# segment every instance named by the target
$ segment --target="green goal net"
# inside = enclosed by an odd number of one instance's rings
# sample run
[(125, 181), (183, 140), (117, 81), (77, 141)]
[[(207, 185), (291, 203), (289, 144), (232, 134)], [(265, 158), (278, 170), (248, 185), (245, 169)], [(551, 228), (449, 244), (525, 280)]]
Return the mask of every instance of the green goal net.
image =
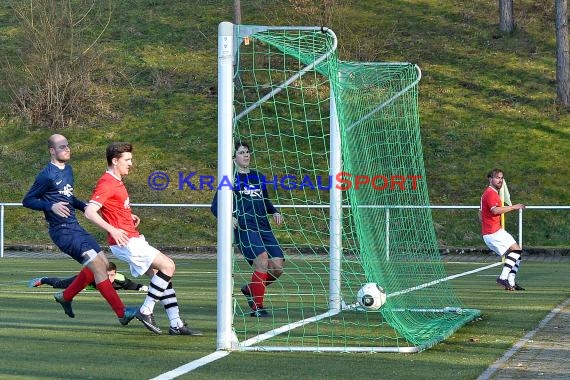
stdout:
[[(220, 273), (218, 299), (232, 293), (231, 318), (227, 318), (228, 308), (219, 307), (218, 349), (264, 350), (417, 352), (436, 344), (479, 315), (480, 311), (465, 308), (452, 289), (440, 258), (430, 210), (419, 128), (418, 99), (419, 67), (408, 63), (375, 63), (343, 62), (337, 58), (335, 33), (325, 28), (289, 28), (245, 26), (223, 23), (226, 29), (219, 41), (221, 52), (219, 58), (220, 98), (218, 119), (221, 123), (219, 137), (219, 154), (233, 150), (233, 141), (246, 141), (251, 149), (251, 167), (262, 174), (271, 200), (283, 216), (284, 224), (271, 226), (286, 256), (284, 275), (266, 288), (264, 306), (272, 313), (269, 318), (251, 317), (249, 305), (239, 289), (251, 280), (252, 269), (235, 246), (231, 250), (231, 282)], [(358, 292), (365, 283), (376, 283), (385, 290), (386, 300), (380, 308), (369, 308), (358, 302)], [(232, 243), (222, 244), (232, 227), (218, 218), (219, 258), (223, 259)], [(232, 168), (221, 164), (217, 175), (233, 175)], [(224, 64), (231, 75), (223, 74)]]

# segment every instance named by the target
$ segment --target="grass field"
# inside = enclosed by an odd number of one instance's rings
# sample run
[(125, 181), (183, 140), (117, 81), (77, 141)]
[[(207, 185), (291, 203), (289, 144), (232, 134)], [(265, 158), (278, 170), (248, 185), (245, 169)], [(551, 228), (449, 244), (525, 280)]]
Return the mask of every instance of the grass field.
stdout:
[[(74, 303), (75, 319), (67, 318), (52, 297), (54, 290), (49, 287), (30, 289), (26, 286), (27, 280), (38, 275), (66, 276), (74, 274), (78, 268), (73, 261), (65, 259), (29, 258), (2, 258), (0, 269), (2, 306), (0, 312), (0, 379), (137, 379), (152, 378), (214, 352), (216, 345), (216, 260), (177, 259), (176, 287), (182, 313), (191, 325), (204, 331), (204, 337), (154, 336), (135, 320), (127, 327), (121, 327), (107, 305), (96, 292), (84, 292)], [(454, 287), (466, 306), (482, 310), (482, 317), (457, 331), (451, 338), (419, 354), (252, 353), (234, 352), (223, 358), (199, 368), (181, 378), (205, 379), (294, 378), (371, 378), (474, 379), (549, 313), (554, 307), (567, 298), (570, 290), (570, 261), (563, 260), (555, 263), (532, 260), (524, 263), (519, 276), (520, 281), (528, 290), (524, 292), (504, 292), (493, 284), (499, 268), (494, 268), (452, 280)], [(487, 266), (488, 262), (449, 262), (445, 264), (449, 275)], [(126, 305), (138, 305), (145, 296), (137, 292), (121, 292)], [(161, 326), (167, 326), (167, 319), (161, 310), (157, 309), (157, 320)]]

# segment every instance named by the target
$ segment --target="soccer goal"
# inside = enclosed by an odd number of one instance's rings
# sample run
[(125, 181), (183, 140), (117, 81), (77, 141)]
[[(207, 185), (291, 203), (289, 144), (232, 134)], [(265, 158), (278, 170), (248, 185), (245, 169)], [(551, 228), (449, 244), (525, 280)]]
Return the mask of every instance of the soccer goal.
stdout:
[[(285, 270), (280, 279), (267, 287), (264, 304), (271, 312), (271, 318), (251, 318), (249, 306), (239, 289), (251, 279), (251, 269), (233, 244), (232, 193), (230, 186), (220, 186), (218, 192), (218, 274), (217, 349), (223, 350), (373, 352), (417, 352), (433, 346), (479, 315), (481, 311), (464, 307), (448, 281), (439, 252), (430, 209), (420, 136), (417, 97), (421, 72), (415, 64), (345, 62), (338, 59), (336, 35), (330, 29), (319, 27), (279, 27), (235, 25), (224, 21), (219, 25), (218, 48), (218, 183), (233, 178), (232, 150), (234, 141), (246, 141), (251, 149), (251, 166), (264, 175), (271, 200), (283, 214), (284, 224), (272, 227), (285, 253)], [(364, 284), (373, 282), (386, 291), (386, 301), (381, 308), (364, 307), (357, 299), (357, 294)]]

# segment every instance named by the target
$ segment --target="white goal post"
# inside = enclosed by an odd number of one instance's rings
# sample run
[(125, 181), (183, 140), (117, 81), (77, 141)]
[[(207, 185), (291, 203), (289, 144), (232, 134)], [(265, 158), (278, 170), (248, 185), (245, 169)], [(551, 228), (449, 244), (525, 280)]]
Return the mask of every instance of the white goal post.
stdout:
[[(232, 158), (234, 118), (239, 118), (259, 105), (289, 84), (314, 68), (336, 50), (336, 36), (329, 28), (323, 31), (330, 34), (335, 41), (332, 50), (285, 81), (281, 85), (244, 111), (239, 115), (234, 115), (233, 98), (233, 84), (236, 53), (239, 44), (254, 32), (273, 29), (311, 30), (324, 30), (321, 27), (239, 27), (229, 22), (219, 23), (218, 35), (218, 179), (227, 178), (233, 179), (233, 162)], [(218, 190), (217, 247), (217, 306), (217, 350), (245, 349), (248, 345), (240, 344), (232, 328), (232, 289), (233, 285), (232, 268), (232, 230), (232, 190), (225, 185)], [(342, 191), (334, 186), (330, 192), (330, 254), (329, 312), (326, 316), (333, 315), (341, 311), (340, 281), (342, 240), (341, 231), (342, 205)], [(341, 141), (335, 106), (334, 97), (331, 95), (330, 113), (331, 117), (330, 134), (331, 159), (330, 172), (333, 176), (341, 171)], [(295, 328), (311, 321), (300, 321), (298, 325), (285, 327), (285, 329)]]
[[(417, 65), (405, 62), (351, 62), (338, 59), (336, 35), (325, 27), (262, 26), (237, 25), (224, 21), (219, 25), (218, 56), (217, 321), (217, 350), (369, 352), (418, 352), (437, 344), (480, 315), (479, 310), (465, 308), (452, 287), (441, 259), (429, 204), (429, 194), (425, 177), (419, 119), (418, 86), (422, 73)], [(239, 190), (246, 199), (238, 206), (239, 217), (274, 210), (268, 199), (264, 199), (266, 211), (250, 210), (249, 202), (260, 201), (261, 188), (273, 183), (275, 191), (271, 194), (285, 222), (271, 226), (280, 247), (275, 254), (285, 253), (285, 270), (262, 275), (272, 277), (258, 284), (261, 269), (249, 267), (241, 256), (234, 256), (233, 238), (234, 176), (233, 159), (234, 139), (251, 145), (252, 171), (264, 177)], [(359, 293), (365, 283), (375, 283), (386, 295), (386, 302), (375, 308), (363, 302), (364, 295)], [(284, 186), (283, 178), (302, 178), (300, 187)], [(257, 229), (243, 240), (257, 246)], [(345, 187), (344, 174), (356, 180), (353, 187)], [(256, 290), (255, 303), (246, 295), (249, 286)], [(323, 177), (328, 178), (328, 187), (321, 187)], [(255, 310), (264, 307), (263, 319)], [(318, 192), (310, 179), (317, 178)], [(407, 178), (413, 178), (409, 186), (403, 186)], [(270, 255), (272, 249), (266, 244), (264, 248)]]

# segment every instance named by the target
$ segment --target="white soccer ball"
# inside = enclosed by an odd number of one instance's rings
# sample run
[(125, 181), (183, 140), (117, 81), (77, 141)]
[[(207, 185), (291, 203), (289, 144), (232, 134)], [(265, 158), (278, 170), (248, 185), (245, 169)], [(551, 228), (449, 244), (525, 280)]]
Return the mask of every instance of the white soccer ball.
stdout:
[(383, 288), (376, 283), (365, 283), (359, 290), (357, 294), (357, 300), (359, 305), (368, 310), (377, 310), (381, 308), (386, 302), (386, 294)]

